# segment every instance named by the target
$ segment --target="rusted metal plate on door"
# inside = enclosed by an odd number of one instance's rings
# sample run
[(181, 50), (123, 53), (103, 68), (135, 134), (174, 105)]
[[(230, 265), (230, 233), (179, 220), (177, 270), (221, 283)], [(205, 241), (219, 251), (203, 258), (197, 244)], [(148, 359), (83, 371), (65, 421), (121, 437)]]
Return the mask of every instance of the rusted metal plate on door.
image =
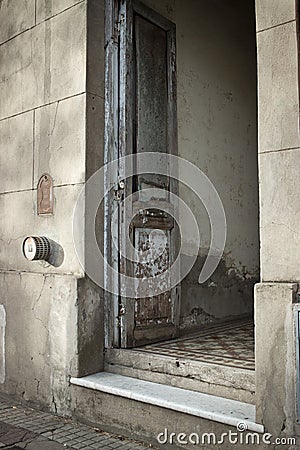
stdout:
[(53, 179), (49, 174), (45, 173), (40, 177), (37, 188), (37, 211), (38, 215), (46, 215), (53, 214)]

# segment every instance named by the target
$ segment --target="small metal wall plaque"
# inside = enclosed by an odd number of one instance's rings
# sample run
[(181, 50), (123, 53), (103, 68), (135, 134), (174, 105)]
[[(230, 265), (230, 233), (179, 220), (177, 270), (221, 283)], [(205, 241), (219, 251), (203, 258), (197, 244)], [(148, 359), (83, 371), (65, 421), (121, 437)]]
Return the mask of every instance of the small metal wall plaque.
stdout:
[(53, 214), (53, 179), (47, 172), (40, 177), (37, 188), (37, 215), (46, 215)]

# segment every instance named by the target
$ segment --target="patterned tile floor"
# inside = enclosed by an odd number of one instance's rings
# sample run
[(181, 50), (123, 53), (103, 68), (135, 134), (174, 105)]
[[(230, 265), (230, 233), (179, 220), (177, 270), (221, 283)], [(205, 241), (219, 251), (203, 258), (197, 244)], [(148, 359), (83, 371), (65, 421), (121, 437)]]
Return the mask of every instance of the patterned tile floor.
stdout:
[(0, 449), (51, 450), (70, 450), (81, 449), (86, 450), (105, 449), (110, 450), (114, 449), (121, 450), (146, 450), (152, 447), (121, 436), (114, 435), (76, 422), (69, 419), (64, 419), (48, 413), (41, 412), (31, 408), (16, 404), (8, 397), (0, 394)]
[(203, 330), (191, 335), (185, 337), (159, 343), (149, 345), (137, 348), (136, 351), (148, 352), (173, 357), (199, 361), (220, 365), (224, 365), (238, 368), (255, 370), (254, 347), (254, 327), (253, 320), (249, 319), (220, 323), (216, 325), (208, 325), (203, 327)]

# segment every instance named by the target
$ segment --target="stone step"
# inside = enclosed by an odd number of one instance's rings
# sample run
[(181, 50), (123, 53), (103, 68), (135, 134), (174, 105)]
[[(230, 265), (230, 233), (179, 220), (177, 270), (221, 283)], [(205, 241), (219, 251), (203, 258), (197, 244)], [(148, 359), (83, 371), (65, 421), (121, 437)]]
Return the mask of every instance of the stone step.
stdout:
[(247, 430), (259, 433), (263, 433), (264, 429), (262, 425), (255, 422), (255, 407), (251, 404), (188, 390), (170, 386), (106, 372), (102, 372), (80, 378), (71, 378), (71, 384), (92, 390), (132, 400), (138, 402), (182, 413), (233, 427), (244, 426)]
[(253, 404), (255, 400), (255, 371), (233, 367), (220, 365), (199, 361), (180, 358), (168, 357), (164, 355), (155, 354), (127, 349), (110, 349), (106, 351), (105, 364), (105, 371), (112, 373), (167, 385), (226, 398), (239, 401)]

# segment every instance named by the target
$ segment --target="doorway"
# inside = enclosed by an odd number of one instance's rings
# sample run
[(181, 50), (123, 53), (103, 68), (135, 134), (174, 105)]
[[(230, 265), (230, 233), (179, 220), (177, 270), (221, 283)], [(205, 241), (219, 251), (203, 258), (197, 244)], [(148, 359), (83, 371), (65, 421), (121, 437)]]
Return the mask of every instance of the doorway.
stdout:
[[(217, 269), (205, 283), (198, 284), (198, 275), (207, 256), (210, 240), (210, 220), (200, 200), (180, 182), (172, 185), (167, 176), (148, 175), (143, 177), (135, 176), (117, 188), (119, 199), (132, 195), (130, 208), (137, 213), (130, 229), (133, 247), (138, 246), (144, 250), (150, 250), (149, 235), (158, 243), (162, 239), (167, 250), (173, 249), (164, 260), (166, 269), (174, 261), (179, 232), (172, 219), (172, 208), (168, 204), (170, 192), (177, 193), (193, 211), (200, 229), (201, 246), (192, 269), (176, 288), (166, 289), (166, 295), (145, 297), (141, 300), (114, 295), (109, 296), (107, 311), (107, 348), (131, 348), (142, 357), (149, 354), (164, 355), (177, 361), (196, 360), (198, 355), (216, 365), (226, 365), (226, 357), (236, 368), (254, 371), (253, 300), (253, 288), (259, 277), (257, 134), (255, 15), (253, 1), (181, 0), (146, 0), (142, 3), (129, 0), (120, 2), (110, 0), (109, 34), (114, 33), (113, 44), (107, 58), (107, 98), (112, 105), (106, 117), (108, 130), (114, 129), (114, 142), (110, 149), (110, 158), (120, 158), (126, 154), (148, 151), (179, 155), (199, 167), (210, 179), (219, 193), (227, 218), (227, 239), (224, 254)], [(122, 227), (124, 212), (114, 199), (108, 210), (108, 215), (119, 209), (117, 228), (111, 231), (122, 245), (123, 234)], [(137, 266), (124, 263), (117, 256), (113, 247), (108, 245), (112, 260), (120, 268), (133, 274)], [(143, 197), (143, 189), (155, 188), (162, 190), (162, 197)], [(195, 235), (179, 236), (192, 251), (195, 245)], [(231, 349), (233, 340), (237, 343), (247, 342), (247, 349), (243, 347), (234, 356)], [(116, 353), (107, 350), (107, 363), (116, 365)], [(247, 339), (242, 337), (243, 326), (247, 331)], [(118, 178), (123, 181), (122, 166)], [(167, 213), (160, 213), (162, 203)]]

